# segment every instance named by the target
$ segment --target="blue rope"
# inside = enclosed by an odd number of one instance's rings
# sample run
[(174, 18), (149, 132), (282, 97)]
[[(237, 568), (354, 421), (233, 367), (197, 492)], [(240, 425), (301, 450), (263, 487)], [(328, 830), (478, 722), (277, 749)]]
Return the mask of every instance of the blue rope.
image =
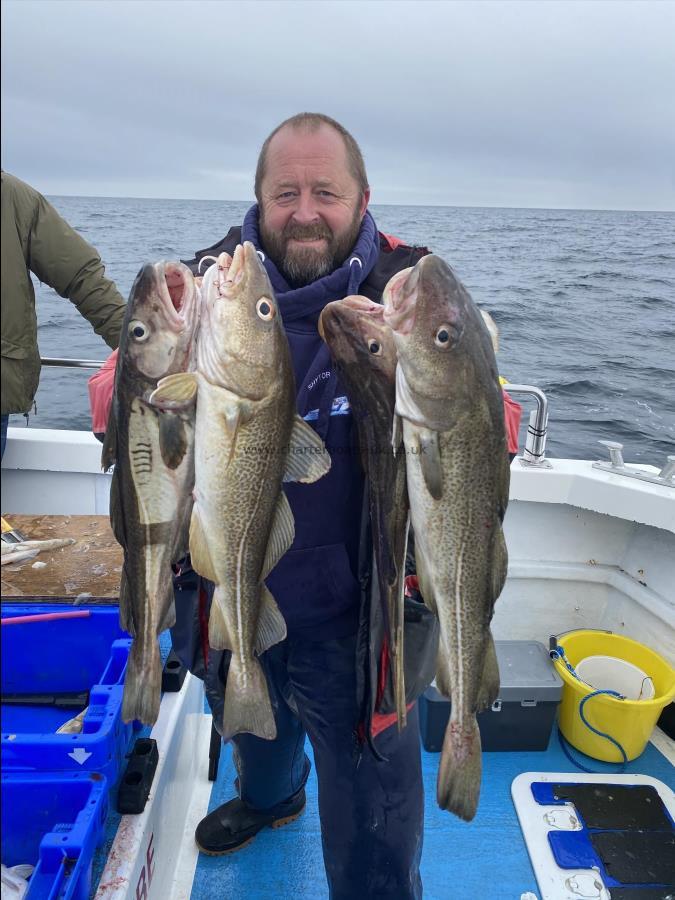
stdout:
[[(622, 762), (618, 774), (623, 773), (628, 760), (624, 749), (620, 743), (610, 735), (600, 731), (590, 724), (584, 713), (584, 708), (587, 702), (592, 698), (599, 695), (609, 695), (621, 700), (626, 698), (618, 692), (607, 689), (597, 689), (590, 692), (581, 700), (578, 709), (581, 720), (586, 727), (595, 734), (611, 742), (620, 751)], [(558, 645), (549, 652), (552, 659), (559, 659), (565, 666), (572, 676), (582, 683), (592, 687), (580, 678), (574, 668), (567, 659), (562, 645)], [(568, 744), (558, 726), (559, 740), (564, 753), (571, 763), (582, 771), (591, 774), (603, 774), (582, 766), (572, 755)]]

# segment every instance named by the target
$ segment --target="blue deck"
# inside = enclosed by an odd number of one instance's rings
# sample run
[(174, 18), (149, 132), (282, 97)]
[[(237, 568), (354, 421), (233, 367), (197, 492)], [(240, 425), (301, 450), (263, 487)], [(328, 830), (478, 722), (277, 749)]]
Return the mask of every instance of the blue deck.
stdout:
[[(435, 785), (439, 754), (422, 752), (426, 806), (422, 875), (425, 900), (446, 900), (489, 897), (493, 900), (519, 900), (523, 892), (530, 891), (540, 896), (511, 797), (511, 783), (516, 776), (525, 771), (574, 772), (554, 732), (546, 752), (483, 753), (483, 780), (478, 814), (472, 823), (465, 823), (438, 808), (435, 801)], [(262, 831), (249, 846), (234, 854), (222, 857), (199, 857), (190, 900), (233, 897), (260, 898), (292, 898), (296, 900), (323, 900), (328, 897), (322, 861), (316, 778), (313, 772), (307, 784), (307, 808), (300, 818), (282, 829)], [(675, 769), (651, 743), (640, 758), (626, 767), (626, 772), (652, 775), (675, 789)], [(235, 772), (230, 748), (224, 748), (221, 757), (218, 778), (213, 788), (209, 811), (233, 797)], [(578, 755), (594, 771), (612, 773), (618, 770)]]

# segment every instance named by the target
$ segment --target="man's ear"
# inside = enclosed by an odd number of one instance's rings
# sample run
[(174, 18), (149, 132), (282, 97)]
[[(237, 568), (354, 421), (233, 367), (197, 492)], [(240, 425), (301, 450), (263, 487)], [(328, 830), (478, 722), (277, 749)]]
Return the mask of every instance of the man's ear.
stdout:
[(368, 187), (363, 193), (361, 201), (360, 213), (361, 219), (363, 216), (367, 208), (370, 198), (370, 190)]

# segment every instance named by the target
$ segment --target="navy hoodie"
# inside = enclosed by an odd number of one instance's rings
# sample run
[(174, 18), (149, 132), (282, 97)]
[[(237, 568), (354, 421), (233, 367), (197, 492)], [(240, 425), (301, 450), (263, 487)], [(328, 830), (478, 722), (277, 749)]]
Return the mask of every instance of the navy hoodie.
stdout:
[(298, 412), (321, 436), (331, 457), (331, 470), (314, 484), (287, 483), (283, 485), (295, 519), (295, 538), (292, 546), (270, 574), (266, 582), (285, 618), (289, 634), (317, 640), (343, 637), (356, 632), (359, 618), (360, 586), (356, 576), (363, 499), (364, 479), (348, 397), (333, 367), (328, 349), (318, 333), (318, 319), (326, 303), (357, 293), (377, 262), (380, 252), (380, 239), (373, 217), (366, 211), (353, 251), (342, 265), (328, 275), (304, 287), (292, 289), (261, 248), (258, 226), (258, 208), (255, 204), (246, 215), (239, 236), (233, 229), (224, 241), (197, 254), (195, 260), (188, 263), (194, 269), (202, 256), (225, 250), (231, 253), (239, 241), (251, 241), (258, 249), (274, 289), (290, 347), (296, 383)]

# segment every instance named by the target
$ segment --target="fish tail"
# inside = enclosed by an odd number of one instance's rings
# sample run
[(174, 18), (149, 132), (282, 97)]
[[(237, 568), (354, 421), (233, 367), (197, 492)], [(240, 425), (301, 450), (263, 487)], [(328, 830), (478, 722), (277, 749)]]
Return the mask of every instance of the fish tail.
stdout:
[(240, 733), (249, 733), (270, 741), (276, 738), (277, 731), (266, 678), (259, 660), (253, 656), (244, 662), (237, 654), (233, 652), (228, 672), (226, 684), (223, 723), (223, 738), (226, 740)]
[(474, 818), (477, 808), (480, 789), (482, 763), (480, 735), (475, 716), (472, 715), (468, 729), (459, 720), (451, 719), (446, 729), (437, 780), (437, 800), (440, 807), (453, 813), (466, 821), (470, 821)]
[(161, 698), (161, 687), (162, 669), (158, 642), (153, 635), (147, 643), (137, 639), (133, 642), (127, 664), (123, 696), (122, 717), (124, 722), (138, 720), (147, 725), (153, 725), (158, 717)]

